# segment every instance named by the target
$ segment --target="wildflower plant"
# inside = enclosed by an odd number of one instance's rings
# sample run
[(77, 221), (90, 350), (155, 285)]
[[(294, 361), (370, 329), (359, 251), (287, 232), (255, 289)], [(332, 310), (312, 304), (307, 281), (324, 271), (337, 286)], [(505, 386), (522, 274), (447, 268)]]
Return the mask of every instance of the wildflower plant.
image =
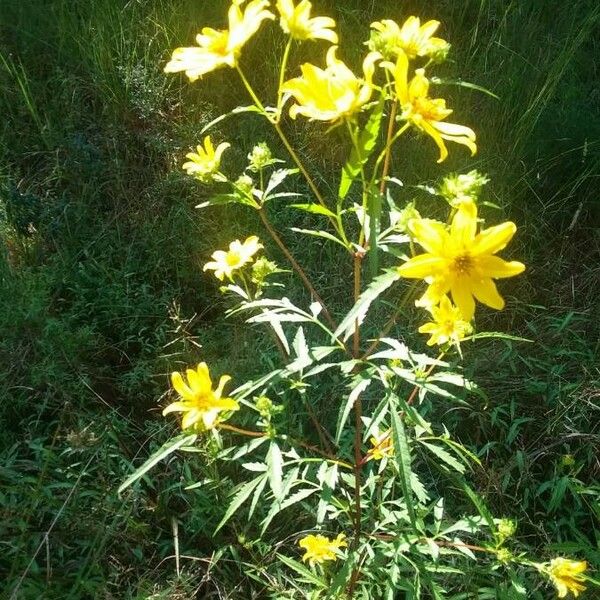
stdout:
[[(230, 67), (251, 101), (207, 125), (204, 134), (225, 118), (243, 118), (244, 113), (259, 114), (281, 139), (282, 151), (276, 154), (263, 141), (245, 150), (249, 161), (244, 172), (224, 173), (219, 161), (229, 142), (214, 145), (208, 134), (182, 167), (202, 185), (214, 185), (214, 193), (199, 208), (236, 203), (257, 212), (264, 229), (215, 251), (203, 270), (214, 273), (230, 303), (229, 315), (269, 329), (280, 355), (280, 365), (224, 392), (229, 376), (222, 376), (215, 390), (206, 363), (171, 376), (176, 399), (162, 414), (181, 413), (181, 431), (123, 483), (121, 491), (148, 472), (159, 461), (179, 449), (192, 450), (204, 435), (217, 440), (219, 461), (240, 466), (220, 523), (211, 524), (216, 533), (241, 515), (250, 523), (245, 531), (278, 548), (273, 559), (292, 576), (276, 580), (257, 565), (247, 567), (276, 597), (320, 598), (434, 598), (490, 597), (529, 598), (537, 573), (562, 596), (581, 593), (589, 581), (585, 562), (559, 557), (547, 562), (535, 562), (518, 550), (514, 521), (495, 518), (469, 482), (469, 472), (480, 463), (475, 454), (450, 435), (443, 422), (428, 421), (427, 401), (454, 402), (477, 387), (463, 375), (461, 345), (477, 343), (477, 311), (505, 309), (503, 280), (523, 273), (523, 263), (501, 257), (518, 229), (513, 222), (485, 223), (480, 196), (489, 179), (476, 171), (450, 175), (433, 190), (445, 202), (446, 220), (430, 219), (412, 197), (402, 199), (401, 174), (392, 171), (393, 156), (410, 131), (437, 146), (437, 163), (464, 145), (473, 156), (478, 150), (475, 130), (446, 120), (452, 113), (428, 72), (447, 56), (451, 45), (437, 35), (441, 23), (410, 16), (402, 25), (388, 19), (373, 24), (359, 73), (346, 65), (333, 18), (313, 15), (310, 1), (233, 0), (228, 13), (228, 30), (202, 29), (193, 47), (176, 48), (164, 71), (184, 73), (192, 83), (219, 68)], [(265, 205), (282, 203), (323, 220), (322, 228), (293, 230), (310, 244), (330, 243), (342, 248), (353, 271), (345, 314), (335, 314), (270, 221)], [(322, 122), (327, 134), (334, 127), (345, 132), (350, 150), (332, 194), (320, 186), (286, 134), (287, 117)], [(260, 27), (278, 28), (285, 40), (275, 97), (263, 99), (243, 70), (239, 56)], [(273, 261), (264, 242), (270, 237), (311, 297), (305, 306), (291, 302), (277, 278), (282, 269)], [(343, 392), (330, 401), (336, 412), (335, 427), (320, 420), (314, 410), (319, 388), (330, 382)], [(325, 45), (322, 66), (310, 63), (292, 65), (293, 45), (306, 42)], [(299, 528), (285, 543), (273, 537), (275, 519), (287, 510)], [(407, 320), (402, 341), (389, 335), (394, 325), (403, 323), (415, 298), (421, 325), (411, 330)], [(371, 310), (385, 292), (389, 309), (385, 325), (378, 327)], [(287, 409), (307, 418), (308, 428), (293, 429), (282, 417)], [(310, 191), (306, 197), (289, 190), (289, 179), (303, 178)], [(438, 470), (443, 484), (433, 485), (421, 467), (425, 461)], [(444, 494), (464, 496), (463, 511), (449, 510)], [(416, 352), (408, 343), (419, 337), (438, 353)], [(488, 595), (492, 589), (504, 590), (505, 596)]]

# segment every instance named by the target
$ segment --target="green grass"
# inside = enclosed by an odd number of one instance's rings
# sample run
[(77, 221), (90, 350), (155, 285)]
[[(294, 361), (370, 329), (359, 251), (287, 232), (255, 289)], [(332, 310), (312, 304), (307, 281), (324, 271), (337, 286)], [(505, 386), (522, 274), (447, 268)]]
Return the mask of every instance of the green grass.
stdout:
[[(156, 2), (32, 0), (0, 3), (0, 283), (0, 525), (1, 535), (0, 574), (16, 598), (156, 598), (219, 597), (244, 598), (250, 583), (240, 561), (270, 560), (271, 550), (243, 529), (223, 531), (215, 542), (206, 534), (222, 515), (207, 491), (183, 492), (179, 481), (203, 477), (194, 459), (166, 464), (142, 489), (120, 501), (114, 493), (120, 480), (172, 432), (158, 416), (169, 370), (202, 358), (242, 379), (257, 372), (256, 355), (266, 365), (276, 359), (269, 340), (222, 319), (223, 303), (213, 283), (199, 267), (217, 246), (260, 229), (251, 212), (192, 208), (209, 193), (180, 173), (181, 157), (197, 141), (202, 127), (219, 113), (246, 101), (231, 72), (217, 72), (195, 86), (160, 71), (172, 48), (190, 43), (199, 26), (219, 23), (227, 3), (184, 0)], [(501, 314), (486, 313), (479, 326), (534, 339), (536, 344), (492, 341), (466, 349), (467, 362), (488, 400), (470, 400), (468, 407), (433, 404), (429, 410), (455, 429), (463, 442), (480, 449), (485, 468), (474, 479), (496, 513), (518, 518), (528, 547), (568, 549), (598, 565), (598, 496), (600, 307), (595, 296), (600, 273), (598, 179), (600, 172), (600, 103), (597, 90), (600, 10), (592, 0), (521, 2), (486, 0), (406, 1), (327, 0), (317, 4), (320, 12), (338, 17), (346, 58), (358, 65), (370, 20), (418, 15), (443, 21), (443, 34), (453, 42), (453, 60), (442, 68), (441, 76), (475, 82), (500, 96), (500, 100), (457, 85), (441, 88), (459, 121), (477, 129), (481, 152), (471, 161), (458, 149), (442, 167), (435, 165), (433, 144), (411, 136), (393, 168), (405, 184), (397, 202), (426, 197), (414, 186), (454, 170), (481, 169), (492, 177), (486, 197), (520, 225), (514, 255), (528, 264), (526, 275), (505, 285), (509, 308)], [(344, 162), (347, 149), (342, 143), (323, 146), (321, 126), (286, 122), (324, 191), (335, 166)], [(284, 236), (339, 315), (349, 307), (337, 299), (345, 267), (323, 270), (336, 251), (310, 245), (284, 230)], [(285, 156), (262, 122), (224, 122), (217, 135), (236, 141), (225, 166), (236, 173), (253, 142), (264, 139)], [(272, 90), (273, 53), (282, 41), (263, 33), (244, 53), (243, 62), (258, 89)], [(172, 517), (179, 517), (180, 554), (203, 559), (185, 562), (182, 578), (174, 570)], [(320, 60), (322, 46), (315, 44), (298, 50), (296, 60)], [(296, 215), (283, 207), (272, 212), (278, 226), (285, 229)], [(221, 560), (209, 571), (204, 561), (217, 548), (227, 548)], [(315, 406), (318, 415), (327, 423), (327, 406)], [(564, 466), (566, 454), (574, 455), (575, 464)], [(280, 524), (282, 539), (290, 523)]]

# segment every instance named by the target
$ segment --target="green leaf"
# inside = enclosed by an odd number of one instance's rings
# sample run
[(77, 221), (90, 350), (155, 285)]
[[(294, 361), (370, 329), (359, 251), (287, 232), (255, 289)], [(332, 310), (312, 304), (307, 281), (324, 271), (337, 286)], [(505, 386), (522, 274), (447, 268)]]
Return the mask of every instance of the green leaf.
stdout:
[(411, 482), (412, 469), (411, 464), (410, 449), (402, 421), (395, 406), (390, 401), (390, 414), (392, 418), (392, 435), (394, 442), (394, 457), (400, 476), (400, 483), (408, 511), (408, 516), (415, 532), (417, 531), (417, 518), (413, 504), (413, 498)]
[(346, 249), (346, 244), (341, 240), (330, 233), (320, 230), (313, 230), (291, 227), (290, 230), (296, 232), (305, 234), (326, 239), (334, 242), (340, 245)]
[(326, 582), (315, 574), (302, 564), (284, 555), (277, 553), (277, 557), (287, 566), (299, 574), (304, 582), (311, 583), (322, 589), (326, 588), (327, 586)]
[(261, 114), (265, 114), (259, 108), (254, 105), (249, 106), (239, 106), (235, 108), (229, 112), (219, 116), (210, 122), (204, 127), (200, 133), (202, 135), (205, 133), (215, 125), (232, 116), (238, 114), (252, 112)]
[(223, 194), (218, 194), (210, 198), (210, 199), (195, 206), (195, 208), (200, 209), (210, 206), (224, 205), (233, 203), (238, 204), (248, 205), (254, 208), (258, 208), (258, 204), (248, 197), (238, 193), (221, 193)]
[(338, 217), (332, 211), (325, 207), (319, 204), (311, 203), (303, 203), (299, 204), (294, 204), (290, 205), (291, 208), (295, 208), (309, 213), (315, 214), (322, 215), (336, 219)]
[(119, 495), (128, 487), (140, 478), (158, 463), (183, 446), (190, 445), (194, 443), (197, 438), (197, 434), (189, 434), (183, 433), (167, 442), (140, 467), (133, 472), (118, 488)]
[(487, 89), (481, 86), (468, 82), (464, 81), (460, 79), (455, 80), (443, 79), (437, 77), (433, 77), (429, 79), (433, 83), (437, 85), (454, 85), (471, 89), (484, 93), (498, 100), (500, 100), (499, 96)]
[(458, 481), (460, 486), (465, 492), (481, 516), (486, 522), (492, 531), (495, 532), (496, 528), (493, 517), (482, 498), (468, 486), (468, 485), (462, 478)]
[(377, 189), (369, 191), (367, 212), (369, 217), (369, 249), (368, 254), (371, 279), (375, 276), (379, 269), (378, 250), (378, 237), (380, 229), (380, 225), (382, 206), (382, 196)]
[(462, 474), (465, 470), (465, 466), (461, 463), (448, 452), (438, 446), (422, 441), (420, 441), (421, 445), (425, 446), (427, 448), (435, 455), (441, 460), (456, 471)]
[(290, 175), (298, 173), (299, 169), (295, 168), (285, 168), (276, 170), (272, 173), (266, 186), (263, 196), (263, 203), (269, 200), (271, 196), (271, 192), (284, 182), (285, 179)]
[(223, 518), (214, 531), (213, 535), (217, 533), (222, 527), (241, 506), (250, 496), (254, 490), (268, 475), (264, 474), (238, 487), (236, 492)]
[(371, 377), (363, 377), (359, 376), (356, 380), (356, 384), (349, 394), (343, 409), (339, 413), (336, 431), (335, 440), (336, 444), (339, 444), (342, 432), (349, 416), (351, 410), (356, 400), (365, 389), (369, 386), (372, 381)]
[(282, 499), (283, 489), (282, 480), (283, 482), (283, 458), (279, 446), (274, 442), (272, 442), (266, 457), (266, 461), (268, 468), (268, 475), (270, 487), (276, 500), (279, 501)]
[(394, 405), (390, 401), (390, 410), (394, 448), (394, 457), (400, 476), (401, 485), (409, 516), (413, 529), (417, 532), (417, 524), (416, 515), (413, 504), (413, 497), (411, 483), (411, 478), (412, 472), (410, 451), (404, 427), (400, 417)]
[(343, 167), (340, 182), (338, 193), (338, 197), (341, 201), (346, 197), (352, 184), (360, 172), (361, 168), (368, 160), (374, 150), (379, 133), (385, 102), (383, 96), (380, 100), (371, 114), (364, 128), (360, 133), (358, 141), (358, 153), (356, 148), (353, 148), (349, 159)]
[(379, 276), (375, 278), (359, 297), (358, 300), (340, 324), (334, 334), (334, 339), (343, 336), (344, 342), (353, 333), (356, 321), (361, 324), (372, 302), (376, 300), (380, 294), (387, 289), (400, 278), (400, 276), (397, 269), (388, 269)]

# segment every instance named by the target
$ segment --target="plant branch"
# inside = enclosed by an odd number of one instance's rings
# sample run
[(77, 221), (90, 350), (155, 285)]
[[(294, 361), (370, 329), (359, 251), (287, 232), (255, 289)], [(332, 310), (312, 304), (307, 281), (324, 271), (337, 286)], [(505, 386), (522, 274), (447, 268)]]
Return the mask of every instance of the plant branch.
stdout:
[(260, 208), (258, 212), (263, 223), (268, 232), (284, 254), (289, 262), (300, 278), (306, 288), (313, 297), (322, 307), (323, 313), (330, 326), (335, 330), (338, 326), (332, 317), (326, 305), (310, 281), (301, 267), (290, 252), (283, 241), (271, 225), (267, 218), (263, 208)]

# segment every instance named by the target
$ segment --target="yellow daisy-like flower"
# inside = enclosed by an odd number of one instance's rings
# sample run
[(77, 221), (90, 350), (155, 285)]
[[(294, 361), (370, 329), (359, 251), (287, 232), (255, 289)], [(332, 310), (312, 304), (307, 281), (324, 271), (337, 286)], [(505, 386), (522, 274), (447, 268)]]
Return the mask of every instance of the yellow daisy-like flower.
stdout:
[(233, 272), (238, 269), (251, 262), (254, 256), (263, 246), (259, 241), (258, 236), (249, 236), (243, 243), (238, 240), (231, 242), (228, 251), (217, 250), (212, 255), (213, 261), (206, 263), (203, 268), (204, 271), (211, 270), (215, 270), (215, 276), (222, 281), (226, 275), (231, 281)]
[(391, 438), (391, 432), (387, 431), (375, 436), (371, 437), (370, 440), (372, 447), (367, 454), (367, 460), (381, 460), (390, 457), (394, 455), (394, 449), (393, 442)]
[(336, 59), (337, 46), (332, 46), (327, 53), (326, 61), (327, 65), (326, 69), (321, 69), (312, 64), (306, 63), (301, 66), (302, 76), (288, 81), (282, 87), (282, 92), (291, 94), (298, 103), (291, 106), (289, 115), (293, 118), (300, 114), (312, 120), (327, 121), (331, 122), (354, 115), (370, 100), (372, 92), (372, 79), (376, 62), (381, 56), (376, 53), (370, 52), (363, 62), (364, 79), (357, 78), (343, 61)]
[(315, 535), (307, 535), (298, 542), (299, 546), (305, 550), (305, 555), (301, 558), (305, 562), (309, 562), (312, 567), (315, 563), (319, 564), (328, 561), (336, 560), (338, 551), (342, 547), (346, 547), (345, 535), (341, 532), (336, 539), (331, 540), (325, 536), (319, 534)]
[(430, 57), (447, 53), (450, 46), (444, 39), (433, 37), (440, 25), (440, 21), (430, 20), (421, 25), (419, 17), (410, 16), (401, 27), (394, 20), (384, 20), (372, 23), (371, 27), (375, 32), (375, 38), (372, 42), (373, 48), (383, 52), (385, 50), (385, 57), (396, 56), (403, 51), (411, 59), (418, 57)]
[(203, 28), (200, 34), (195, 37), (198, 46), (177, 48), (173, 53), (171, 59), (164, 69), (166, 73), (171, 73), (184, 71), (190, 81), (194, 81), (206, 74), (222, 67), (236, 67), (243, 46), (256, 32), (264, 20), (276, 18), (273, 14), (266, 9), (269, 5), (268, 0), (251, 0), (242, 11), (241, 7), (245, 0), (233, 0), (228, 12), (228, 22), (229, 28), (225, 30), (218, 30), (208, 27)]
[(516, 231), (516, 225), (510, 221), (477, 232), (477, 206), (473, 203), (465, 203), (456, 211), (449, 229), (443, 222), (427, 219), (414, 219), (409, 222), (409, 229), (415, 240), (426, 252), (410, 259), (399, 268), (400, 275), (407, 278), (424, 279), (429, 285), (425, 295), (416, 303), (423, 306), (433, 306), (439, 304), (443, 296), (450, 291), (454, 303), (460, 311), (464, 320), (468, 322), (472, 320), (475, 310), (475, 299), (492, 308), (500, 310), (505, 304), (497, 289), (493, 279), (512, 277), (523, 272), (525, 267), (521, 262), (513, 261), (508, 262), (494, 255), (506, 247)]
[(408, 83), (408, 69), (409, 63), (407, 55), (401, 51), (398, 56), (397, 64), (384, 63), (385, 67), (392, 71), (395, 79), (396, 93), (402, 109), (401, 118), (423, 131), (432, 137), (440, 151), (440, 156), (437, 162), (442, 162), (449, 155), (444, 140), (450, 141), (467, 146), (471, 151), (473, 156), (477, 151), (475, 131), (465, 126), (444, 121), (453, 111), (447, 108), (445, 99), (433, 99), (429, 97), (429, 81), (425, 76), (423, 69), (417, 69), (412, 80)]
[(293, 0), (278, 0), (276, 6), (281, 16), (280, 23), (283, 31), (295, 39), (304, 40), (324, 39), (334, 44), (338, 43), (338, 37), (335, 31), (331, 30), (336, 26), (334, 19), (327, 17), (318, 17), (310, 18), (310, 13), (312, 9), (312, 3), (308, 0), (302, 0), (295, 8)]
[(188, 174), (193, 176), (203, 182), (208, 182), (212, 180), (214, 175), (219, 171), (221, 159), (223, 152), (231, 146), (228, 142), (223, 142), (215, 149), (209, 136), (206, 136), (203, 141), (203, 145), (198, 145), (195, 152), (190, 152), (185, 156), (190, 160), (181, 166)]
[(431, 334), (430, 338), (427, 342), (428, 346), (439, 345), (443, 345), (449, 342), (456, 343), (463, 339), (472, 332), (472, 325), (463, 319), (459, 309), (452, 304), (447, 296), (443, 295), (438, 306), (427, 307), (433, 317), (433, 321), (423, 324), (418, 330), (420, 333)]
[(586, 580), (581, 576), (587, 568), (587, 561), (576, 561), (560, 557), (551, 560), (549, 565), (545, 566), (544, 572), (547, 573), (558, 592), (558, 598), (565, 598), (570, 591), (576, 598), (580, 592), (586, 589), (582, 582)]
[(164, 409), (163, 416), (173, 412), (184, 412), (181, 425), (183, 430), (198, 424), (205, 429), (212, 429), (219, 420), (219, 413), (226, 411), (235, 411), (239, 409), (239, 404), (232, 398), (221, 398), (225, 384), (231, 379), (227, 374), (222, 376), (216, 389), (212, 390), (212, 383), (207, 364), (203, 362), (198, 365), (196, 370), (187, 369), (187, 382), (186, 384), (181, 373), (175, 371), (171, 375), (172, 385), (181, 397), (182, 401), (173, 402)]

